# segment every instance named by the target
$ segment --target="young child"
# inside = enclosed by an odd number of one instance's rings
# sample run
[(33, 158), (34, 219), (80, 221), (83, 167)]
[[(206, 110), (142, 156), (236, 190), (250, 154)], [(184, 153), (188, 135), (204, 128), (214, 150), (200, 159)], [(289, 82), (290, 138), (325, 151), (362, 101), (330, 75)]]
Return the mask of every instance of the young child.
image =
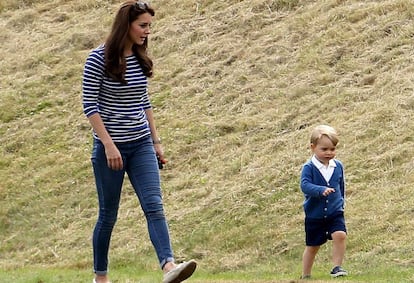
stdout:
[(334, 128), (326, 125), (318, 125), (312, 132), (310, 142), (310, 147), (313, 153), (312, 158), (304, 164), (301, 174), (301, 181), (300, 185), (305, 198), (303, 205), (305, 214), (306, 247), (303, 254), (303, 270), (302, 279), (311, 278), (311, 272), (315, 257), (321, 245), (325, 243), (329, 240), (333, 241), (332, 259), (334, 267), (330, 273), (331, 277), (346, 276), (348, 272), (341, 267), (346, 249), (346, 238), (347, 234), (344, 216), (345, 184), (344, 168), (341, 162), (335, 159), (336, 151), (336, 147), (338, 143), (338, 135)]

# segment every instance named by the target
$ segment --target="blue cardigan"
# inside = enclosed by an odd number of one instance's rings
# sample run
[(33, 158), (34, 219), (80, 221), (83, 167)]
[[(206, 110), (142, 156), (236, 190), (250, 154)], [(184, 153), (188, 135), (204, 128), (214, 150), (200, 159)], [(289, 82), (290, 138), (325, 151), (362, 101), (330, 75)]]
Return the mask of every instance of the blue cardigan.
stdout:
[[(338, 212), (344, 212), (345, 192), (345, 179), (343, 165), (339, 160), (334, 160), (336, 164), (333, 174), (328, 183), (326, 181), (316, 166), (310, 160), (303, 165), (301, 176), (301, 189), (304, 194), (305, 198), (303, 205), (306, 217), (316, 219), (328, 218), (334, 215)], [(335, 192), (330, 194), (326, 197), (323, 193), (327, 187), (335, 188)]]

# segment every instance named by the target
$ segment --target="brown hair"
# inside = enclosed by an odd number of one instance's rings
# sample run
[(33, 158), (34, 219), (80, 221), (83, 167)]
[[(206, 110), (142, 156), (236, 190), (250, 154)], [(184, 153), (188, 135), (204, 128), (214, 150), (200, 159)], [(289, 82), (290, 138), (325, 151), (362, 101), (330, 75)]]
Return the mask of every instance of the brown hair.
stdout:
[[(130, 25), (135, 20), (141, 15), (148, 12), (151, 16), (155, 16), (155, 12), (147, 3), (139, 1), (126, 1), (120, 7), (113, 23), (111, 31), (105, 42), (105, 71), (108, 76), (117, 81), (126, 84), (125, 78), (126, 62), (124, 55), (124, 47), (128, 36)], [(132, 50), (142, 68), (144, 75), (150, 78), (153, 74), (152, 69), (153, 63), (147, 54), (148, 39), (145, 39), (143, 45), (132, 44)]]
[(312, 145), (313, 144), (316, 145), (321, 137), (324, 136), (328, 137), (331, 141), (334, 146), (336, 146), (338, 143), (339, 142), (338, 135), (335, 129), (327, 125), (320, 125), (316, 127), (315, 127), (312, 132), (310, 141)]

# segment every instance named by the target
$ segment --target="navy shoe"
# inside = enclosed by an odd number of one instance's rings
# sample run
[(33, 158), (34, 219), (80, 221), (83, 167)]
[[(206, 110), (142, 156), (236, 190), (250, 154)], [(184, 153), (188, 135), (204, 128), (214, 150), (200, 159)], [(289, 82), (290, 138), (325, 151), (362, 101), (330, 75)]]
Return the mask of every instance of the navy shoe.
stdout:
[(349, 273), (340, 266), (335, 266), (330, 273), (331, 277), (335, 278), (341, 276), (347, 276), (348, 274)]

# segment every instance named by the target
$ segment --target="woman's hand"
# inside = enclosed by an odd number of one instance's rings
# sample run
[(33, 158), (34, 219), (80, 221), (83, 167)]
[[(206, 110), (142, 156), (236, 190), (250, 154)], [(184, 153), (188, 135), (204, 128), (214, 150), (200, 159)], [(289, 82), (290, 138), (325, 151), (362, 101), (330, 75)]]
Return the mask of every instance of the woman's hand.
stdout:
[(164, 153), (162, 145), (160, 143), (156, 143), (155, 145), (154, 143), (154, 147), (156, 154), (157, 158), (159, 159), (162, 164), (164, 164), (168, 161), (164, 158)]
[(157, 156), (159, 156), (160, 160), (163, 160), (164, 158), (164, 151), (162, 145), (163, 144), (157, 143), (155, 145), (154, 143), (154, 148)]
[(123, 160), (121, 155), (118, 149), (114, 143), (112, 143), (106, 146), (105, 147), (105, 155), (106, 153), (108, 167), (113, 170), (119, 170), (123, 169)]

